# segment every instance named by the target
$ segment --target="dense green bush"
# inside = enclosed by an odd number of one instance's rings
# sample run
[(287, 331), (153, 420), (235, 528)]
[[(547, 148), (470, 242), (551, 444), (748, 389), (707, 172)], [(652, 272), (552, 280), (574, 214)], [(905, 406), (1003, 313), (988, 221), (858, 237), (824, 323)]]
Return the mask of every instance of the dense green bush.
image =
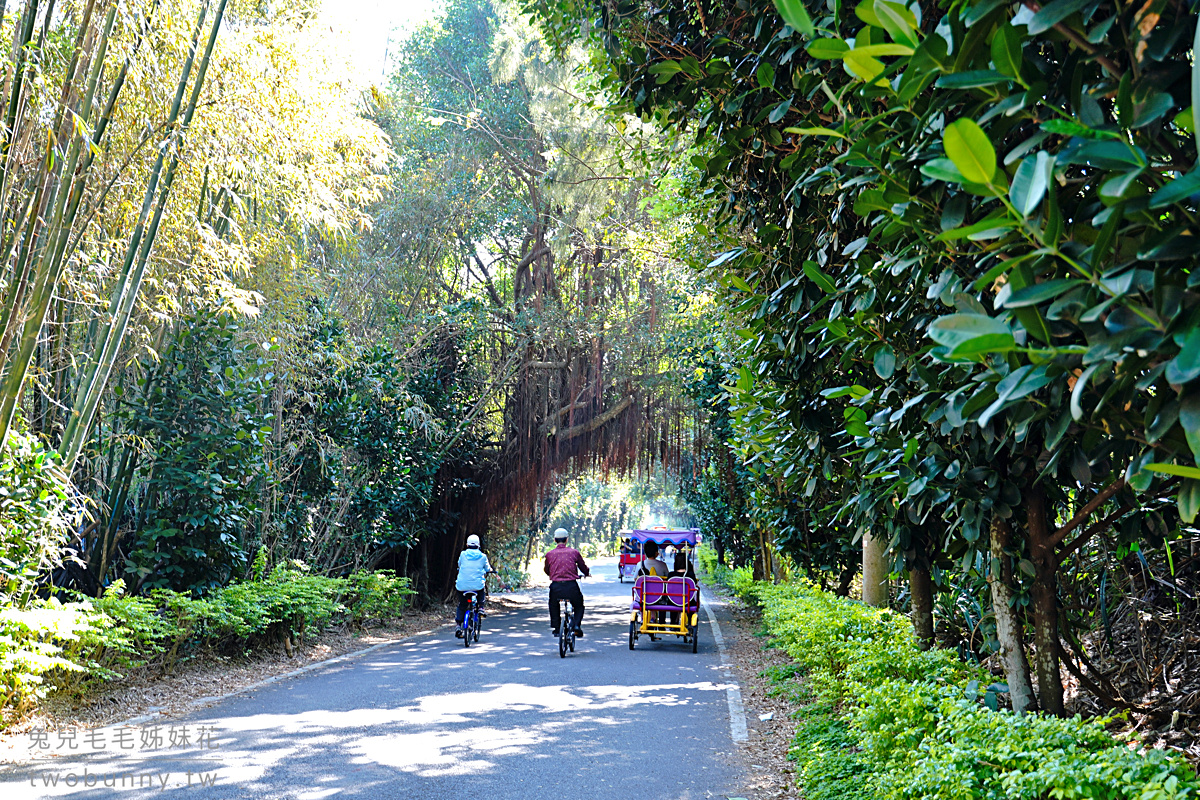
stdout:
[(49, 451), (35, 438), (18, 429), (11, 430), (0, 453), (0, 605), (23, 605), (31, 596), (37, 578), (61, 562), (63, 545), (80, 521), (82, 509), (68, 478), (59, 467), (57, 455)]
[(83, 693), (136, 668), (153, 668), (164, 672), (199, 651), (241, 652), (309, 632), (317, 632), (338, 621), (360, 626), (369, 620), (400, 616), (412, 591), (407, 580), (387, 571), (357, 572), (343, 579), (312, 575), (295, 566), (284, 565), (261, 577), (224, 587), (200, 598), (166, 589), (155, 590), (148, 596), (127, 595), (122, 581), (112, 584), (102, 597), (64, 604), (55, 599), (35, 602), (26, 610), (7, 608), (0, 612), (0, 708), (20, 712), (52, 690)]
[[(961, 663), (950, 650), (921, 650), (905, 617), (832, 595), (800, 581), (777, 585), (750, 580), (748, 569), (722, 572), (727, 585), (762, 608), (764, 627), (798, 664), (811, 700), (802, 706), (792, 755), (798, 762), (797, 777), (805, 798), (866, 797), (931, 800), (1081, 798), (1160, 800), (1200, 797), (1200, 783), (1188, 766), (1164, 751), (1137, 749), (1114, 739), (1105, 729), (1108, 719), (1065, 719), (998, 709), (999, 685), (983, 688), (989, 677), (981, 669)], [(701, 555), (706, 568), (712, 555)]]
[(152, 376), (142, 380), (143, 396), (128, 403), (131, 430), (153, 448), (152, 458), (144, 458), (142, 497), (125, 572), (139, 588), (168, 588), (199, 593), (223, 585), (244, 571), (247, 543), (258, 517), (261, 487), (269, 475), (265, 446), (273, 425), (268, 401), (272, 388), (270, 349), (243, 342), (236, 318), (222, 311), (200, 310), (181, 321)]

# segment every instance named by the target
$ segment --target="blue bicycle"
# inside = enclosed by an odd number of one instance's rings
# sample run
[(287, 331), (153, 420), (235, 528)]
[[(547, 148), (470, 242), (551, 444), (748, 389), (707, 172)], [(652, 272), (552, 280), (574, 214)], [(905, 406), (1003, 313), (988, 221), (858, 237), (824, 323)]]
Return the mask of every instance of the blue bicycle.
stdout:
[(463, 619), (461, 630), (464, 647), (469, 647), (472, 641), (478, 642), (481, 625), (481, 620), (484, 615), (478, 600), (478, 593), (468, 591), (468, 604)]
[[(486, 616), (480, 594), (475, 592), (465, 592), (468, 602), (461, 627), (457, 630), (463, 641), (465, 647), (469, 647), (472, 642), (478, 643), (482, 618)], [(485, 586), (488, 578), (494, 576), (492, 593), (512, 591), (510, 586), (499, 583), (498, 573), (493, 570), (485, 574)]]

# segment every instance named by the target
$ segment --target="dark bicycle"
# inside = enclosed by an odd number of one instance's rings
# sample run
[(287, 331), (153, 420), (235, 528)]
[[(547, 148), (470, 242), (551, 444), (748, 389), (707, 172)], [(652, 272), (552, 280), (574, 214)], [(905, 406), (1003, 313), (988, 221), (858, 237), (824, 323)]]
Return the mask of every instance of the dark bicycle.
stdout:
[(560, 599), (559, 656), (564, 659), (568, 651), (574, 652), (576, 636), (575, 632), (576, 624), (571, 604), (568, 599)]
[(469, 647), (472, 641), (478, 642), (481, 625), (481, 620), (484, 614), (478, 603), (478, 594), (474, 592), (468, 592), (468, 603), (461, 628), (464, 647)]

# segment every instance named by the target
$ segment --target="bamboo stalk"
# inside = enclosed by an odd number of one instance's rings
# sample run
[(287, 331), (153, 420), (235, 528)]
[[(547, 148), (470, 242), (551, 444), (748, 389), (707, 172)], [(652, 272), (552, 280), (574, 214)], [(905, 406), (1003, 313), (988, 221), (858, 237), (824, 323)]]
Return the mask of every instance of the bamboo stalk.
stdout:
[[(70, 470), (81, 453), (102, 395), (125, 337), (179, 164), (183, 139), (194, 116), (228, 1), (220, 0), (203, 55), (197, 65), (195, 58), (209, 5), (206, 1), (202, 6), (172, 106), (170, 120), (172, 128), (179, 121), (177, 133), (160, 151), (148, 185), (138, 223), (131, 238), (121, 276), (110, 305), (111, 318), (103, 342), (79, 387), (64, 434), (61, 450), (66, 468)], [(180, 121), (181, 106), (194, 65), (197, 73)], [(145, 222), (152, 209), (153, 216), (147, 229)]]

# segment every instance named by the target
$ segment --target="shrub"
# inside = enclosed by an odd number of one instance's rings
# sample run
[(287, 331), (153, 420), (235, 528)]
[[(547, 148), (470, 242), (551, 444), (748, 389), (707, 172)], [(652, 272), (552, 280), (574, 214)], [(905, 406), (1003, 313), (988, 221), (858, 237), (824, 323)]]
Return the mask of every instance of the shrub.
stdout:
[(322, 629), (341, 619), (359, 626), (366, 620), (399, 615), (412, 591), (407, 578), (396, 577), (391, 571), (357, 572), (344, 579), (309, 574), (298, 564), (277, 567), (267, 575), (218, 589), (201, 598), (161, 588), (143, 596), (126, 595), (123, 581), (114, 582), (99, 599), (83, 598), (65, 605), (56, 599), (33, 602), (28, 609), (7, 608), (0, 612), (0, 708), (20, 713), (51, 691), (85, 693), (134, 669), (152, 667), (168, 672), (181, 660), (203, 650), (237, 651)]
[(7, 608), (0, 610), (0, 689), (3, 693), (1, 707), (22, 711), (47, 694), (54, 685), (46, 683), (46, 676), (51, 673), (62, 675), (83, 671), (83, 667), (64, 656), (64, 646), (79, 641), (81, 636), (91, 633), (106, 624), (106, 620), (95, 614), (88, 603), (62, 604), (52, 599), (25, 609)]
[(762, 608), (764, 627), (801, 667), (815, 701), (803, 707), (791, 755), (797, 762), (797, 778), (805, 798), (877, 797), (892, 800), (1041, 800), (1045, 798), (1103, 798), (1107, 800), (1170, 800), (1200, 797), (1200, 783), (1187, 765), (1161, 750), (1136, 749), (1117, 741), (1105, 729), (1110, 719), (1064, 719), (988, 708), (995, 703), (995, 689), (979, 691), (989, 677), (981, 669), (961, 663), (950, 650), (920, 650), (907, 619), (885, 609), (872, 609), (800, 581), (777, 585), (752, 581), (745, 569), (726, 572), (725, 585)]
[(716, 550), (708, 544), (702, 544), (697, 547), (696, 556), (700, 570), (703, 575), (713, 576), (717, 569), (724, 567), (718, 563), (718, 556)]
[(61, 563), (63, 546), (81, 520), (82, 509), (68, 478), (60, 468), (57, 454), (47, 450), (37, 439), (13, 428), (0, 452), (0, 605), (23, 606), (32, 599), (34, 586), (39, 576)]
[(409, 597), (417, 592), (412, 589), (408, 577), (396, 577), (394, 572), (389, 570), (369, 571), (360, 570), (351, 574), (348, 579), (349, 589), (343, 602), (349, 607), (353, 624), (360, 626), (370, 619), (381, 619), (400, 615), (407, 604)]

